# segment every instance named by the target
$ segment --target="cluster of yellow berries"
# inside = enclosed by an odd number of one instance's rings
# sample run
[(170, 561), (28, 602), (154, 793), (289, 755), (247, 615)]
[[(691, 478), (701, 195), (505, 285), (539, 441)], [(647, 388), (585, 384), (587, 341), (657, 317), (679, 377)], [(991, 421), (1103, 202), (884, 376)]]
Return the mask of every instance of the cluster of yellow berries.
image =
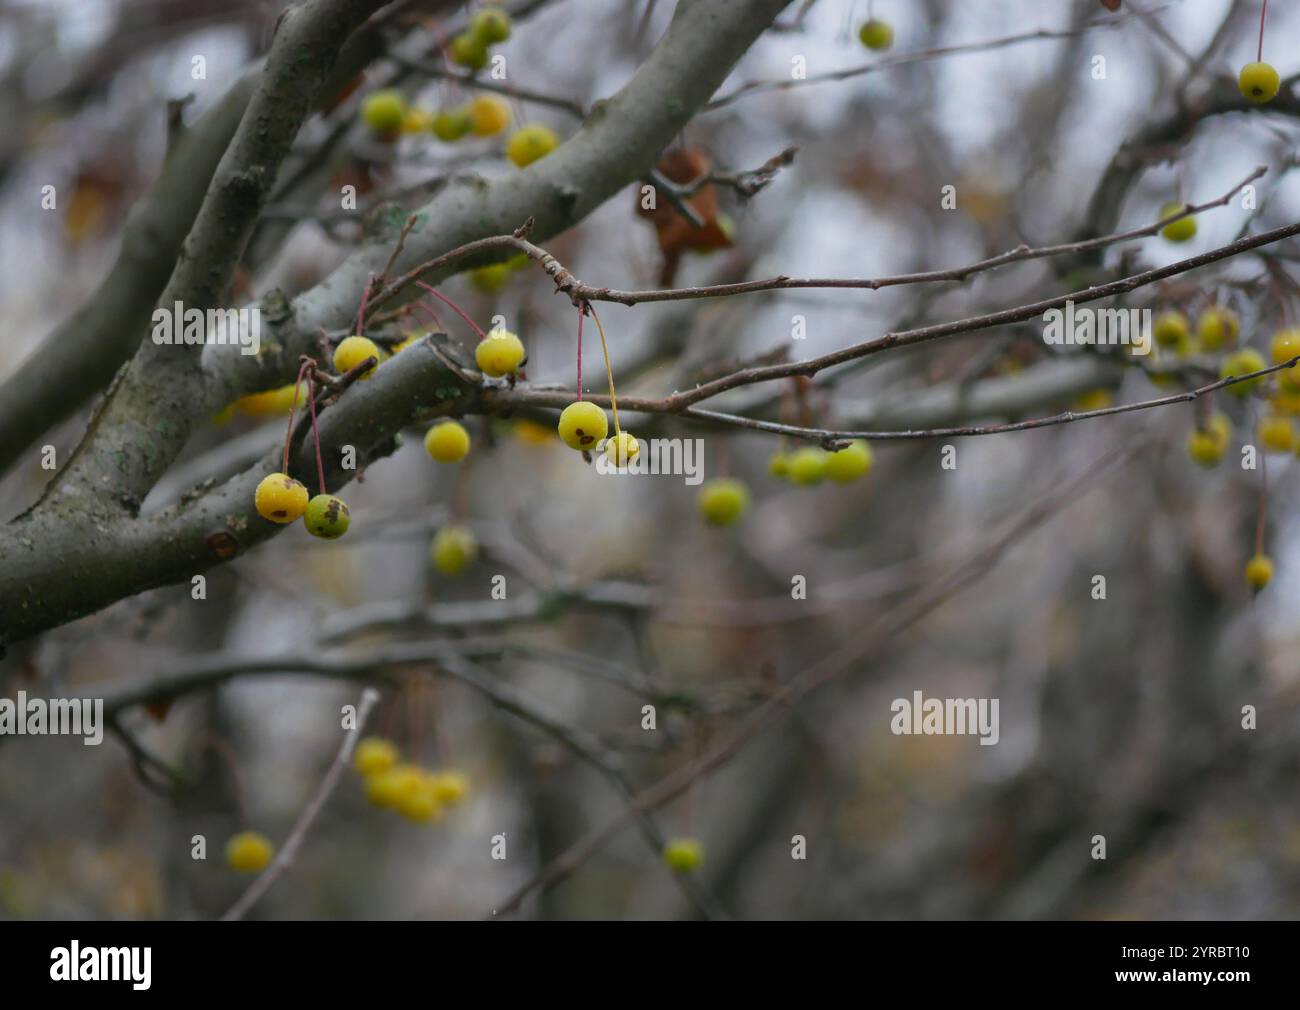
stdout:
[(769, 471), (772, 475), (802, 486), (816, 485), (827, 479), (841, 483), (849, 483), (865, 475), (870, 471), (873, 461), (873, 454), (868, 443), (863, 440), (854, 440), (842, 449), (832, 452), (816, 447), (805, 447), (790, 453), (777, 452), (769, 461)]
[(427, 823), (439, 820), (446, 808), (463, 802), (469, 794), (469, 782), (465, 775), (453, 770), (432, 771), (413, 764), (399, 763), (399, 749), (389, 740), (377, 737), (368, 737), (359, 742), (354, 755), (354, 766), (363, 779), (367, 799), (374, 805), (387, 809), (393, 809), (412, 822)]
[(487, 64), (490, 46), (507, 40), (511, 33), (512, 25), (510, 17), (506, 12), (496, 8), (486, 8), (475, 13), (466, 31), (454, 37), (448, 46), (448, 56), (451, 61), (472, 71), (479, 71)]
[(227, 843), (225, 853), (227, 865), (235, 871), (245, 873), (256, 873), (266, 868), (273, 858), (275, 849), (270, 840), (260, 833), (252, 831), (243, 831), (231, 837)]

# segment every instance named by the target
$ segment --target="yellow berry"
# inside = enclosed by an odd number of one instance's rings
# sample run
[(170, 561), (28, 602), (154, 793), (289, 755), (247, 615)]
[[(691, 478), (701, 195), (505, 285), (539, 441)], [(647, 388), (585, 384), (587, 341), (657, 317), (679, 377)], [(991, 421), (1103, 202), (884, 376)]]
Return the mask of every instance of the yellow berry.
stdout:
[(825, 450), (815, 447), (807, 447), (798, 450), (790, 456), (788, 465), (790, 480), (794, 483), (806, 486), (817, 484), (824, 478), (829, 455)]
[(482, 95), (475, 98), (469, 103), (467, 111), (472, 123), (472, 129), (475, 134), (481, 136), (491, 136), (501, 132), (509, 125), (511, 117), (509, 105), (502, 99), (493, 95)]
[(403, 817), (415, 823), (427, 823), (439, 819), (442, 813), (442, 805), (437, 799), (431, 786), (430, 775), (420, 769), (414, 786), (404, 791), (398, 800), (396, 808)]
[(1156, 317), (1153, 330), (1155, 341), (1162, 347), (1177, 347), (1188, 339), (1190, 330), (1187, 318), (1181, 313), (1174, 311), (1165, 311)]
[(627, 466), (639, 453), (640, 447), (638, 440), (626, 431), (621, 431), (611, 438), (607, 440), (604, 448), (605, 454), (610, 463), (617, 467)]
[(1250, 558), (1245, 568), (1245, 579), (1250, 586), (1257, 591), (1262, 589), (1271, 581), (1273, 574), (1273, 565), (1271, 560), (1267, 555), (1257, 554)]
[(441, 140), (448, 142), (453, 142), (462, 138), (473, 131), (473, 120), (467, 109), (463, 108), (441, 111), (433, 118), (430, 128), (432, 133)]
[(367, 799), (374, 805), (387, 808), (397, 808), (403, 799), (420, 788), (424, 773), (416, 766), (406, 763), (366, 776), (366, 789)]
[(1270, 64), (1263, 62), (1253, 62), (1245, 65), (1239, 74), (1239, 89), (1242, 95), (1250, 101), (1256, 103), (1268, 102), (1277, 95), (1280, 87), (1280, 78), (1276, 69)]
[(486, 294), (496, 294), (504, 287), (513, 271), (511, 264), (507, 261), (475, 268), (469, 272), (470, 283), (478, 290)]
[(249, 873), (259, 872), (268, 866), (274, 856), (274, 846), (264, 835), (253, 831), (243, 831), (231, 837), (226, 846), (226, 861), (231, 868), (239, 872)]
[(731, 525), (738, 521), (748, 509), (750, 502), (749, 492), (744, 483), (737, 479), (724, 477), (711, 480), (705, 483), (699, 492), (698, 505), (701, 514), (709, 523), (719, 526)]
[(893, 27), (886, 22), (876, 19), (864, 21), (859, 30), (859, 39), (866, 48), (876, 51), (886, 50), (892, 45), (894, 34)]
[[(1224, 378), (1245, 375), (1264, 369), (1267, 365), (1262, 355), (1253, 348), (1243, 348), (1225, 357), (1220, 367), (1220, 377)], [(1245, 397), (1253, 387), (1260, 385), (1267, 376), (1259, 376), (1251, 379), (1226, 386), (1226, 391), (1232, 395)]]
[(324, 539), (337, 539), (346, 533), (350, 524), (350, 511), (344, 502), (338, 497), (328, 494), (319, 494), (311, 499), (306, 508), (304, 515), (305, 526), (311, 535)]
[(376, 737), (368, 737), (359, 741), (354, 752), (354, 766), (358, 772), (364, 776), (376, 775), (388, 771), (396, 766), (399, 754), (396, 745), (387, 739)]
[(1197, 333), (1202, 348), (1207, 352), (1215, 352), (1225, 347), (1232, 347), (1236, 343), (1240, 326), (1238, 316), (1230, 309), (1212, 305), (1204, 311), (1198, 321)]
[[(1171, 242), (1186, 242), (1195, 236), (1197, 229), (1197, 224), (1194, 216), (1189, 215), (1165, 226), (1161, 231), (1162, 236)], [(1175, 214), (1180, 213), (1186, 209), (1186, 204), (1174, 202), (1163, 204), (1157, 219), (1162, 220)]]
[(447, 420), (436, 424), (427, 431), (424, 440), (426, 451), (433, 460), (443, 463), (452, 463), (457, 462), (466, 456), (470, 447), (470, 439), (467, 431), (459, 422)]
[(411, 107), (406, 110), (401, 123), (401, 132), (407, 134), (419, 134), (429, 131), (432, 125), (433, 115), (429, 110), (418, 107)]
[(433, 773), (430, 777), (429, 783), (433, 794), (440, 804), (453, 805), (461, 802), (469, 795), (469, 779), (462, 773), (455, 771), (442, 771)]
[(843, 449), (830, 453), (824, 469), (824, 474), (827, 478), (842, 483), (850, 482), (864, 475), (870, 470), (873, 460), (873, 455), (868, 443), (862, 440), (855, 440)]
[(703, 848), (698, 840), (691, 838), (677, 838), (667, 842), (664, 849), (663, 855), (666, 865), (676, 873), (686, 873), (693, 872), (701, 865), (703, 858)]
[(1257, 436), (1266, 449), (1276, 452), (1292, 452), (1296, 446), (1296, 433), (1292, 420), (1285, 416), (1270, 414), (1260, 419), (1257, 425)]
[[(1270, 403), (1274, 412), (1289, 415), (1295, 415), (1300, 414), (1300, 394), (1282, 386), (1270, 399)], [(1285, 371), (1277, 374), (1282, 375), (1288, 374)]]
[(577, 401), (567, 406), (561, 413), (557, 428), (561, 439), (574, 450), (585, 450), (593, 448), (608, 435), (608, 420), (604, 410), (591, 401)]
[(526, 418), (521, 418), (514, 422), (513, 429), (514, 435), (522, 442), (532, 445), (549, 445), (554, 442), (556, 435), (555, 430), (549, 426), (541, 424)]
[(385, 134), (397, 132), (401, 129), (407, 109), (406, 101), (400, 92), (386, 88), (368, 95), (361, 105), (361, 117), (368, 127), (377, 133)]
[(1270, 343), (1270, 353), (1273, 364), (1282, 364), (1300, 356), (1300, 329), (1294, 328), (1287, 328), (1277, 331), (1273, 336)]
[(255, 491), (255, 508), (262, 517), (276, 523), (284, 524), (292, 522), (301, 516), (307, 508), (309, 495), (306, 487), (300, 482), (286, 474), (277, 472), (267, 476), (260, 481)]
[(363, 373), (361, 379), (369, 379), (373, 374), (382, 355), (377, 345), (369, 339), (362, 336), (352, 335), (342, 340), (334, 352), (333, 361), (335, 372), (340, 375), (347, 373), (370, 357), (375, 359), (376, 364)]
[(486, 45), (502, 42), (509, 38), (511, 30), (511, 19), (507, 13), (498, 9), (489, 8), (476, 12), (470, 22), (469, 33)]
[(451, 61), (474, 71), (482, 69), (487, 64), (488, 54), (487, 45), (480, 39), (467, 32), (456, 36), (450, 44), (448, 54)]
[(453, 576), (459, 574), (473, 561), (477, 553), (477, 542), (471, 530), (463, 526), (452, 525), (441, 528), (434, 536), (431, 546), (431, 558), (434, 565), (443, 575)]
[(768, 465), (769, 474), (779, 478), (784, 478), (789, 476), (789, 463), (790, 457), (788, 454), (777, 452), (770, 457)]
[(523, 168), (548, 154), (558, 146), (559, 140), (554, 131), (542, 124), (528, 124), (515, 131), (508, 140), (506, 147), (506, 157), (517, 166)]
[(1188, 452), (1192, 459), (1199, 464), (1206, 467), (1213, 467), (1219, 463), (1228, 445), (1231, 434), (1231, 426), (1228, 418), (1220, 412), (1214, 412), (1206, 421), (1204, 427), (1194, 428), (1188, 439)]
[[(289, 384), (278, 388), (241, 397), (231, 406), (251, 417), (269, 417), (288, 413), (294, 404), (294, 384)], [(300, 398), (306, 394), (299, 392)]]
[(518, 336), (508, 330), (498, 329), (489, 332), (478, 344), (475, 351), (475, 360), (480, 370), (486, 375), (492, 377), (499, 377), (509, 374), (515, 374), (526, 358), (525, 348)]

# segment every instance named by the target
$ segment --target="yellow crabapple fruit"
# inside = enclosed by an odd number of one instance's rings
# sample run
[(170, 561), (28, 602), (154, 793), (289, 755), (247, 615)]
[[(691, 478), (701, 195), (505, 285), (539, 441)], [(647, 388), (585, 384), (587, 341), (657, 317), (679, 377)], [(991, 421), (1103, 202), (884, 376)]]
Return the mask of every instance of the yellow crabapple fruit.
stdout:
[(487, 45), (480, 39), (469, 33), (465, 32), (453, 38), (448, 49), (448, 56), (452, 62), (465, 67), (473, 71), (481, 70), (487, 63), (488, 55)]
[(449, 525), (438, 530), (431, 543), (430, 556), (435, 567), (444, 575), (453, 576), (463, 571), (476, 558), (478, 546), (476, 539), (469, 528), (457, 525)]
[(432, 772), (429, 782), (433, 794), (440, 804), (454, 805), (463, 801), (468, 795), (470, 786), (468, 778), (463, 773), (451, 770)]
[(1270, 353), (1273, 364), (1282, 364), (1300, 356), (1300, 328), (1284, 328), (1274, 333), (1270, 342)]
[(253, 831), (243, 831), (231, 837), (226, 846), (226, 860), (231, 869), (245, 873), (259, 872), (267, 867), (274, 856), (274, 846), (264, 835)]
[(617, 467), (627, 466), (640, 452), (640, 442), (628, 432), (622, 431), (617, 433), (606, 441), (604, 448), (605, 454), (610, 463)]
[(474, 122), (467, 109), (463, 107), (454, 109), (441, 111), (433, 117), (430, 127), (431, 131), (435, 137), (446, 142), (454, 142), (470, 134), (473, 130)]
[(322, 539), (337, 539), (346, 533), (350, 524), (350, 511), (345, 503), (336, 496), (328, 494), (319, 494), (310, 500), (303, 515), (305, 526), (310, 534)]
[(255, 491), (255, 508), (262, 517), (276, 523), (286, 524), (294, 521), (304, 513), (308, 504), (308, 490), (302, 483), (286, 474), (277, 472), (264, 477), (259, 483)]
[(1220, 412), (1214, 412), (1206, 421), (1203, 428), (1199, 427), (1193, 429), (1188, 438), (1188, 453), (1193, 460), (1204, 467), (1213, 467), (1220, 462), (1227, 448), (1231, 434), (1231, 426), (1228, 418)]
[(455, 421), (447, 420), (436, 424), (427, 431), (424, 440), (426, 450), (432, 459), (441, 463), (453, 463), (465, 458), (470, 448), (470, 437), (464, 426)]
[(1163, 347), (1176, 347), (1188, 340), (1190, 329), (1187, 318), (1181, 312), (1171, 311), (1166, 311), (1159, 314), (1154, 321), (1153, 333), (1156, 343)]
[(538, 160), (548, 154), (558, 146), (559, 139), (555, 132), (545, 125), (533, 123), (523, 126), (512, 134), (506, 145), (506, 156), (515, 165), (522, 168)]
[(369, 776), (388, 771), (396, 766), (399, 756), (397, 747), (392, 741), (378, 737), (368, 737), (359, 741), (354, 752), (354, 767), (362, 776)]
[(526, 358), (525, 348), (518, 336), (510, 331), (502, 329), (494, 329), (478, 342), (475, 352), (475, 360), (480, 370), (486, 375), (492, 377), (499, 377), (509, 374), (515, 374)]
[[(1254, 348), (1244, 348), (1225, 356), (1220, 369), (1220, 378), (1227, 378), (1249, 374), (1263, 369), (1267, 367), (1264, 357)], [(1230, 394), (1243, 397), (1249, 394), (1250, 390), (1264, 382), (1267, 376), (1259, 376), (1248, 380), (1231, 384), (1223, 388)]]
[(506, 261), (472, 269), (469, 273), (470, 284), (482, 293), (489, 294), (496, 294), (505, 286), (513, 271), (513, 267)]
[(432, 112), (425, 108), (412, 106), (405, 111), (401, 125), (401, 132), (405, 134), (423, 134), (431, 129), (433, 118)]
[(342, 375), (363, 363), (368, 357), (373, 357), (377, 363), (360, 376), (363, 380), (373, 376), (376, 366), (383, 356), (377, 345), (368, 338), (356, 334), (343, 339), (334, 351), (333, 362), (336, 374)]
[(396, 90), (385, 89), (371, 93), (365, 98), (361, 106), (361, 116), (366, 125), (376, 133), (387, 134), (398, 132), (402, 127), (407, 110), (407, 104), (402, 94)]
[(823, 480), (830, 454), (818, 447), (806, 447), (798, 450), (790, 456), (788, 466), (790, 479), (793, 483), (805, 486), (817, 484)]
[(488, 8), (476, 12), (470, 22), (469, 33), (486, 45), (502, 42), (509, 38), (511, 31), (511, 18), (506, 12), (498, 9)]
[(786, 478), (789, 474), (789, 455), (781, 452), (776, 452), (770, 457), (768, 463), (768, 470), (770, 475), (780, 478)]
[(1284, 415), (1270, 414), (1260, 419), (1257, 425), (1257, 437), (1266, 449), (1275, 452), (1292, 452), (1296, 446), (1296, 433), (1293, 421)]
[[(1165, 225), (1160, 234), (1168, 241), (1181, 243), (1189, 240), (1194, 237), (1197, 231), (1197, 224), (1194, 216), (1190, 215)], [(1173, 202), (1162, 205), (1157, 220), (1162, 220), (1185, 210), (1188, 205), (1181, 203)]]
[(750, 496), (746, 485), (738, 479), (723, 477), (707, 481), (700, 490), (698, 501), (699, 510), (704, 519), (714, 526), (726, 526), (734, 524), (745, 514), (750, 504)]
[(1235, 345), (1239, 333), (1240, 325), (1237, 315), (1230, 309), (1218, 306), (1211, 306), (1204, 311), (1198, 320), (1197, 335), (1202, 349), (1207, 352), (1215, 352), (1226, 347), (1231, 347)]
[(674, 873), (689, 873), (695, 871), (701, 865), (703, 858), (703, 849), (701, 844), (698, 840), (691, 838), (678, 838), (668, 841), (664, 848), (663, 857), (666, 864)]
[(1254, 104), (1268, 102), (1277, 95), (1280, 87), (1280, 77), (1277, 70), (1271, 65), (1265, 62), (1253, 62), (1245, 65), (1240, 73), (1238, 83), (1241, 94)]
[(1250, 558), (1246, 565), (1244, 574), (1247, 582), (1254, 590), (1259, 591), (1269, 584), (1273, 575), (1273, 564), (1270, 558), (1264, 554), (1257, 554)]
[(429, 774), (420, 768), (417, 784), (403, 793), (399, 798), (396, 808), (401, 815), (413, 823), (427, 823), (440, 819), (442, 812), (442, 805), (437, 799), (432, 788)]
[(892, 45), (894, 34), (893, 27), (886, 22), (876, 19), (871, 19), (866, 21), (861, 25), (858, 33), (860, 42), (867, 48), (874, 51), (882, 51), (887, 49)]
[(843, 449), (830, 453), (825, 465), (824, 474), (829, 479), (843, 483), (851, 482), (866, 474), (870, 470), (873, 460), (873, 454), (867, 442), (863, 440), (855, 440)]
[(604, 410), (593, 402), (581, 400), (570, 404), (562, 411), (556, 428), (561, 438), (567, 445), (576, 450), (587, 450), (595, 447), (608, 433), (608, 419)]
[(481, 95), (470, 101), (467, 110), (472, 122), (472, 131), (479, 136), (491, 136), (501, 132), (509, 125), (511, 117), (509, 105), (502, 99), (493, 95)]

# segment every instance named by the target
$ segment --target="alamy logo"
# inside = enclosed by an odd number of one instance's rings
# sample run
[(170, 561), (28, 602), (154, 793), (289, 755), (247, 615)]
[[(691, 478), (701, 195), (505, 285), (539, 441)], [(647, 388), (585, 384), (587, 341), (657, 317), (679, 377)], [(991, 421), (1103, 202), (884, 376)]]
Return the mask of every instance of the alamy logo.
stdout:
[(895, 715), (891, 721), (891, 731), (897, 735), (979, 735), (981, 745), (995, 745), (1000, 738), (999, 717), (999, 699), (923, 698), (922, 691), (916, 690), (911, 700), (902, 698), (895, 699), (890, 706)]
[(84, 745), (99, 745), (103, 739), (103, 699), (56, 699), (28, 698), (25, 691), (19, 689), (16, 700), (0, 697), (0, 735), (82, 735)]
[(1148, 355), (1152, 347), (1152, 314), (1150, 309), (1107, 309), (1075, 308), (1073, 301), (1066, 301), (1064, 311), (1054, 308), (1045, 311), (1043, 317), (1045, 324), (1043, 338), (1046, 344), (1055, 346), (1094, 345), (1132, 345), (1134, 355)]
[(69, 947), (55, 947), (51, 952), (50, 978), (55, 981), (131, 981), (133, 990), (148, 990), (151, 984), (151, 947), (81, 947), (80, 942), (73, 940)]
[(193, 345), (202, 344), (225, 345), (239, 345), (243, 355), (257, 355), (260, 349), (260, 309), (256, 306), (239, 309), (211, 309), (185, 308), (181, 301), (176, 301), (171, 309), (159, 307), (154, 310), (152, 317), (152, 340), (157, 345)]
[(612, 475), (632, 474), (637, 475), (677, 475), (685, 477), (685, 483), (689, 486), (699, 485), (703, 480), (703, 439), (671, 439), (639, 439), (639, 450), (625, 466), (619, 467), (602, 451), (594, 457), (597, 473)]

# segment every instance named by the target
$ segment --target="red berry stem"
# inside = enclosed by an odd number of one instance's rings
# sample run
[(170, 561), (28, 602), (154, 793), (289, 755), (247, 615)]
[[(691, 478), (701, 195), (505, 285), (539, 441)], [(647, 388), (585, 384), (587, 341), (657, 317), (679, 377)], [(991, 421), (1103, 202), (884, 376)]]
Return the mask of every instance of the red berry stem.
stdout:
[(364, 335), (364, 318), (369, 296), (375, 280), (375, 274), (371, 272), (362, 293), (355, 332), (359, 336)]
[(1265, 19), (1267, 11), (1268, 0), (1263, 0), (1261, 12), (1259, 38), (1257, 54), (1257, 62), (1262, 62), (1262, 47), (1264, 35)]
[(585, 311), (583, 306), (579, 305), (578, 309), (577, 346), (577, 398), (580, 402), (583, 396), (582, 375), (582, 340), (583, 322)]
[(307, 368), (307, 363), (303, 362), (300, 367), (294, 388), (294, 395), (290, 411), (283, 453), (283, 467), (282, 472), (287, 475), (289, 471), (289, 461), (290, 443), (292, 436), (300, 387), (303, 379), (304, 373)]
[(454, 302), (426, 283), (417, 280), (417, 285), (426, 290), (454, 310), (478, 335), (481, 340), (486, 336), (483, 330)]
[(421, 310), (429, 315), (433, 320), (439, 331), (446, 333), (446, 329), (439, 316), (432, 308), (421, 301), (416, 301), (411, 303), (411, 308)]
[(312, 372), (308, 371), (307, 376), (308, 400), (311, 419), (313, 438), (317, 463), (320, 491), (322, 495), (327, 493), (318, 427), (314, 401), (314, 386)]

